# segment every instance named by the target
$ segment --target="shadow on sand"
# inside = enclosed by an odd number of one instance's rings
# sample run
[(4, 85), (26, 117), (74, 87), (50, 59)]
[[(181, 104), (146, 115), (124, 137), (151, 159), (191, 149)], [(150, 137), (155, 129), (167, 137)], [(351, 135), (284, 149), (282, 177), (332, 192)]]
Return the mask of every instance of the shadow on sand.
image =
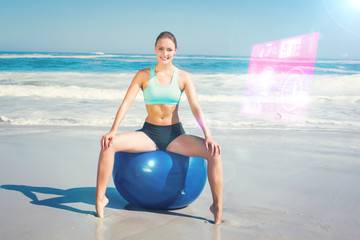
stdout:
[[(20, 185), (2, 185), (1, 188), (8, 190), (16, 191), (20, 192), (31, 200), (30, 203), (35, 205), (39, 205), (70, 211), (77, 213), (95, 215), (95, 211), (84, 210), (67, 205), (65, 204), (78, 203), (83, 203), (95, 206), (95, 198), (96, 188), (94, 187), (71, 188), (66, 190), (62, 189), (47, 187), (39, 187)], [(122, 198), (115, 188), (108, 188), (106, 194), (107, 198), (109, 199), (109, 203), (106, 208), (122, 209), (130, 211), (145, 211), (160, 214), (172, 215), (182, 217), (193, 218), (213, 223), (213, 221), (204, 218), (171, 211), (162, 210), (144, 209), (128, 203), (127, 201)], [(39, 200), (39, 197), (45, 197), (40, 194), (55, 195), (44, 199)]]

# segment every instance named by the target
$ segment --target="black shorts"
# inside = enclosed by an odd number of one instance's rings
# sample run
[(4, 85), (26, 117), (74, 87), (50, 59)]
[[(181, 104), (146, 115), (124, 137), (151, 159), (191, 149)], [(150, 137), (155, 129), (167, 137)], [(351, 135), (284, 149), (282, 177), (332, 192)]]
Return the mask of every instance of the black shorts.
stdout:
[(156, 125), (146, 122), (145, 122), (142, 129), (138, 130), (143, 132), (155, 143), (159, 150), (165, 151), (168, 145), (176, 138), (181, 135), (185, 133), (185, 132), (181, 123), (181, 122), (176, 123), (171, 125), (163, 126)]

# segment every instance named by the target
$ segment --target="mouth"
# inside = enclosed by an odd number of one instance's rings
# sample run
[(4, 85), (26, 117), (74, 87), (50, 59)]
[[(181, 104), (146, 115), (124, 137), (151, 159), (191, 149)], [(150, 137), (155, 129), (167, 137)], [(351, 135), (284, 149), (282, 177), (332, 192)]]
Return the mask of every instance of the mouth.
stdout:
[(169, 57), (165, 57), (167, 56), (163, 57), (160, 57), (161, 60), (165, 61), (169, 60)]

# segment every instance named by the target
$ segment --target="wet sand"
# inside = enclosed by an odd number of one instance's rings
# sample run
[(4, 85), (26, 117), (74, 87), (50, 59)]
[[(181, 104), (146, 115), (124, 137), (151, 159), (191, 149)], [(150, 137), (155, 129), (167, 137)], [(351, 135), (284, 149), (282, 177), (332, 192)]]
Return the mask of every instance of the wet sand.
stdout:
[[(267, 130), (230, 130), (212, 129), (214, 137), (221, 145), (223, 150), (224, 178), (224, 202), (223, 225), (217, 226), (212, 224), (212, 216), (208, 208), (211, 204), (211, 196), (208, 183), (198, 199), (186, 208), (168, 211), (150, 211), (130, 205), (118, 194), (111, 179), (107, 194), (110, 202), (105, 211), (105, 219), (99, 219), (94, 216), (94, 203), (97, 162), (99, 151), (99, 138), (108, 130), (103, 128), (31, 127), (22, 127), (0, 126), (1, 178), (0, 198), (1, 204), (0, 239), (179, 239), (340, 239), (357, 239), (360, 234), (360, 207), (358, 203), (360, 198), (360, 135), (355, 133), (323, 131)], [(200, 134), (198, 129), (186, 129), (189, 133)], [(136, 130), (128, 128), (123, 130)]]

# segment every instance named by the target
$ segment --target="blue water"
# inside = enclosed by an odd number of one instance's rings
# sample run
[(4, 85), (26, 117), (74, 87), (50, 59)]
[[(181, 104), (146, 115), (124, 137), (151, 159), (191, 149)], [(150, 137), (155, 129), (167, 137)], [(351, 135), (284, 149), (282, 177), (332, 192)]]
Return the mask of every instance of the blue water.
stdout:
[[(89, 54), (83, 53), (79, 54), (73, 53), (50, 53), (0, 52), (0, 71), (59, 71), (64, 72), (68, 71), (85, 72), (127, 72), (136, 71), (143, 68), (147, 68), (156, 63), (156, 58), (152, 55), (111, 54)], [(202, 73), (215, 74), (219, 73), (246, 74), (248, 69), (249, 57), (210, 56), (180, 55), (175, 58), (174, 63), (177, 66), (192, 73)], [(347, 60), (325, 59), (319, 59), (316, 63), (316, 74), (356, 74), (360, 73), (360, 60)]]
[[(59, 71), (96, 72), (108, 72), (115, 73), (136, 71), (140, 69), (147, 68), (156, 63), (156, 58), (152, 55), (109, 54), (86, 54), (64, 53), (8, 53), (0, 52), (0, 65), (0, 71)], [(226, 72), (227, 73), (247, 73), (249, 58), (243, 57), (202, 56), (180, 56), (175, 57), (174, 64), (187, 71), (194, 73), (206, 73), (213, 74)]]
[[(93, 126), (110, 127), (117, 109), (133, 77), (139, 69), (148, 68), (156, 63), (156, 57), (152, 55), (86, 53), (54, 53), (0, 52), (0, 127), (15, 125), (86, 126)], [(301, 127), (281, 124), (244, 117), (239, 114), (242, 93), (245, 83), (250, 57), (176, 55), (173, 64), (190, 73), (196, 86), (201, 106), (210, 126), (214, 128), (282, 128), (330, 129), (360, 132), (360, 125), (357, 119), (360, 113), (360, 60), (318, 59), (315, 64), (310, 101), (308, 108), (306, 125)], [(146, 114), (141, 92), (126, 117), (121, 126), (141, 126)], [(195, 127), (197, 123), (193, 118), (186, 102), (185, 93), (182, 98), (180, 115), (185, 126)]]

